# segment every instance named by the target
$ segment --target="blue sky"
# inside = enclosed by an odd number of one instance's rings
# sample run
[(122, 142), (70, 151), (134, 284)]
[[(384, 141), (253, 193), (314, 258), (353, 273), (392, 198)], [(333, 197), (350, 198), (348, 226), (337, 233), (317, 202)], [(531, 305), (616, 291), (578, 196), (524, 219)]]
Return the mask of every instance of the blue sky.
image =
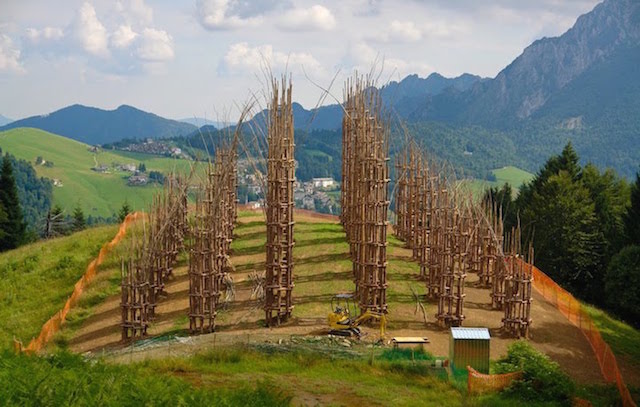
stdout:
[(238, 106), (251, 97), (259, 97), (263, 84), (265, 61), (275, 74), (289, 69), (294, 79), (294, 98), (308, 108), (315, 106), (322, 93), (314, 83), (327, 87), (337, 72), (336, 82), (331, 89), (336, 98), (340, 98), (342, 80), (355, 70), (368, 71), (377, 58), (381, 81), (397, 80), (413, 72), (423, 77), (435, 72), (452, 77), (467, 72), (492, 78), (536, 38), (560, 35), (572, 26), (578, 16), (591, 10), (599, 2), (595, 0), (541, 0), (533, 2), (498, 0), (388, 0), (299, 1), (291, 0), (192, 0), (179, 2), (167, 0), (63, 0), (0, 0), (0, 114), (15, 119), (53, 111), (70, 104), (78, 103), (109, 109), (126, 103), (170, 118), (199, 117), (235, 119)]

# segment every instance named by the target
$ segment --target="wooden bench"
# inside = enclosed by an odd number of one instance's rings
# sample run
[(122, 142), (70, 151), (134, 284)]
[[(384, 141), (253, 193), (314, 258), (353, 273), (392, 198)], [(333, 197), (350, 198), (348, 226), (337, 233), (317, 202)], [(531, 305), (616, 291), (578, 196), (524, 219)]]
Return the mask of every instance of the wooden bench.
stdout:
[(398, 348), (403, 345), (416, 346), (423, 348), (425, 344), (429, 343), (428, 338), (424, 337), (392, 337), (393, 348)]

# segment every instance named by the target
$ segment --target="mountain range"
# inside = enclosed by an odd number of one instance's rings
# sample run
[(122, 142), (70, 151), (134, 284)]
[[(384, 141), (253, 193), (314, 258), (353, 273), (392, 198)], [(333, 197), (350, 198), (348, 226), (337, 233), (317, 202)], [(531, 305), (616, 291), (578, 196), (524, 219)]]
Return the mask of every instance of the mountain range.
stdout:
[(0, 126), (3, 126), (12, 122), (13, 120), (4, 116), (0, 114)]
[(126, 138), (165, 138), (183, 136), (191, 133), (198, 129), (194, 125), (164, 118), (157, 115), (140, 110), (131, 106), (123, 105), (114, 110), (107, 110), (75, 104), (45, 115), (30, 117), (12, 122), (0, 128), (0, 131), (23, 127), (29, 127), (36, 128), (92, 145), (110, 143)]
[[(532, 43), (510, 64), (490, 80), (467, 74), (450, 80), (435, 73), (424, 79), (412, 74), (399, 82), (392, 82), (381, 89), (385, 106), (407, 123), (415, 137), (429, 149), (455, 163), (479, 168), (468, 161), (490, 161), (490, 165), (515, 165), (534, 172), (549, 155), (558, 153), (567, 141), (572, 141), (584, 161), (590, 161), (602, 167), (612, 167), (629, 177), (639, 170), (640, 160), (640, 4), (637, 0), (605, 0), (588, 13), (579, 17), (573, 27), (559, 37), (543, 38)], [(297, 125), (303, 129), (306, 117), (323, 118), (311, 127), (328, 129), (340, 127), (342, 112), (337, 105), (319, 107), (317, 111), (293, 110)], [(468, 157), (469, 149), (486, 148), (487, 141), (498, 157)], [(451, 146), (438, 138), (448, 136)]]
[(180, 119), (177, 121), (186, 123), (191, 124), (199, 128), (206, 126), (213, 126), (218, 129), (224, 128), (232, 125), (233, 122), (212, 120), (200, 117), (193, 117), (191, 118), (186, 118)]
[[(570, 139), (584, 161), (590, 161), (602, 167), (613, 167), (627, 177), (638, 171), (640, 160), (640, 2), (636, 0), (605, 0), (588, 13), (579, 17), (573, 27), (560, 36), (536, 40), (492, 79), (468, 74), (449, 79), (435, 73), (424, 79), (412, 74), (397, 82), (390, 82), (381, 88), (383, 101), (390, 112), (403, 120), (416, 139), (434, 154), (479, 175), (493, 168), (512, 165), (534, 172), (550, 155), (558, 153)], [(37, 116), (9, 123), (0, 130), (18, 127), (35, 127), (91, 144), (103, 144), (124, 138), (173, 137), (193, 134), (198, 128), (192, 124), (219, 127), (224, 124), (197, 119), (186, 119), (187, 123), (166, 119), (125, 105), (111, 111), (75, 105), (44, 116)], [(325, 135), (340, 128), (342, 119), (342, 108), (336, 104), (308, 110), (296, 102), (293, 107), (296, 128)], [(262, 120), (260, 114), (253, 121)]]

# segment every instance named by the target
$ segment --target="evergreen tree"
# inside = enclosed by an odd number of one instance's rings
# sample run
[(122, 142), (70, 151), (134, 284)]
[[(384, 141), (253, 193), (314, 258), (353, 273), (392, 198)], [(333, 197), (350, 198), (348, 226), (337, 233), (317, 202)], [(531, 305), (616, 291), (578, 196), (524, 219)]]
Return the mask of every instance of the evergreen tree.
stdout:
[(605, 239), (605, 255), (603, 267), (604, 269), (610, 260), (625, 244), (624, 233), (624, 218), (628, 205), (630, 193), (629, 186), (625, 179), (619, 177), (612, 169), (608, 169), (601, 173), (593, 164), (587, 164), (582, 171), (582, 183), (590, 192), (591, 198), (595, 205), (595, 210), (599, 227)]
[(640, 171), (636, 175), (636, 180), (631, 189), (631, 203), (624, 217), (624, 227), (626, 244), (640, 246)]
[(74, 210), (72, 217), (73, 219), (73, 224), (72, 226), (74, 231), (79, 231), (85, 229), (87, 223), (86, 222), (84, 214), (79, 204), (78, 204)]
[(626, 319), (637, 327), (640, 326), (640, 303), (637, 301), (640, 296), (640, 246), (635, 245), (631, 245), (626, 247), (613, 257), (609, 265), (606, 276), (605, 288), (607, 304), (620, 316)]
[(5, 154), (0, 172), (0, 200), (7, 216), (6, 220), (0, 223), (0, 228), (4, 232), (4, 236), (0, 240), (0, 250), (7, 250), (15, 248), (24, 242), (26, 229), (26, 226), (24, 222), (23, 215), (18, 196), (18, 192), (14, 176), (10, 156)]
[(570, 173), (563, 170), (557, 175), (552, 176), (533, 194), (529, 204), (522, 213), (523, 220), (535, 234), (533, 241), (538, 266), (556, 281), (581, 297), (597, 301), (602, 290), (604, 275), (602, 264), (604, 245), (604, 237), (599, 229), (594, 205), (588, 189), (578, 182), (574, 182)]
[(131, 214), (131, 208), (128, 203), (129, 202), (125, 200), (118, 214), (118, 218), (120, 222), (123, 222), (126, 217), (130, 212)]

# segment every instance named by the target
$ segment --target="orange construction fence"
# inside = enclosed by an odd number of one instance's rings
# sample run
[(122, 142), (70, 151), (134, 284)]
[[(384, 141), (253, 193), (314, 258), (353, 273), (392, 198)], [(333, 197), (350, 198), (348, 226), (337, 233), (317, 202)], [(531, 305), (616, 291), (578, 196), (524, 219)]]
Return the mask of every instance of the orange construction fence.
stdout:
[(624, 406), (629, 406), (636, 407), (636, 404), (632, 398), (618, 367), (616, 359), (608, 344), (603, 340), (599, 331), (588, 314), (582, 307), (581, 303), (567, 291), (562, 288), (554, 281), (535, 266), (531, 266), (533, 275), (533, 286), (546, 300), (552, 304), (564, 315), (568, 318), (570, 322), (579, 328), (586, 337), (592, 348), (600, 366), (605, 381), (611, 383), (615, 383), (619, 391)]
[(145, 216), (143, 212), (135, 212), (126, 216), (117, 233), (111, 241), (103, 245), (97, 257), (91, 261), (82, 277), (76, 282), (73, 292), (66, 302), (63, 308), (54, 315), (44, 324), (38, 337), (32, 339), (27, 347), (23, 347), (21, 342), (14, 340), (15, 350), (20, 351), (34, 353), (43, 349), (44, 347), (60, 329), (66, 318), (66, 317), (72, 306), (74, 306), (87, 286), (95, 276), (97, 271), (97, 267), (101, 265), (109, 252), (115, 246), (125, 237), (127, 229), (129, 225)]
[(513, 381), (521, 378), (523, 373), (524, 372), (517, 372), (502, 374), (489, 375), (478, 372), (470, 366), (467, 366), (468, 376), (468, 385), (467, 389), (469, 394), (477, 394), (502, 390), (510, 385)]

